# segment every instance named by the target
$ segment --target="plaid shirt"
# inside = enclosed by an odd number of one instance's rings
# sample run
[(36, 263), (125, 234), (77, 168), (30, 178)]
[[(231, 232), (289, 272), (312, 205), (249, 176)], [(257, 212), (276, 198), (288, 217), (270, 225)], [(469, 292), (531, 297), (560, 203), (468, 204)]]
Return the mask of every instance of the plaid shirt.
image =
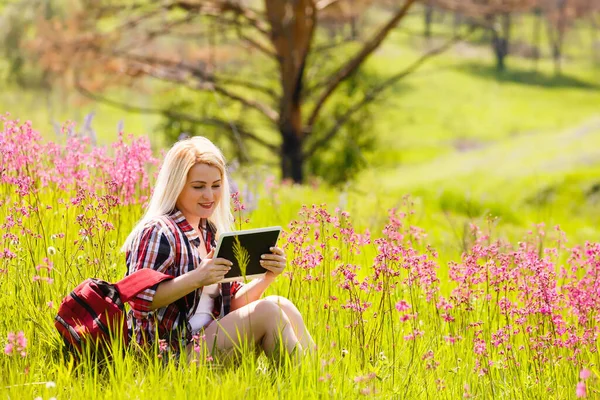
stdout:
[[(125, 256), (129, 274), (143, 268), (150, 268), (177, 277), (197, 268), (201, 262), (199, 250), (200, 237), (177, 208), (169, 215), (158, 217), (146, 224)], [(128, 325), (136, 342), (142, 345), (155, 342), (155, 332), (158, 332), (159, 339), (165, 339), (174, 346), (182, 339), (188, 342), (191, 338), (191, 330), (189, 326), (189, 318), (194, 315), (202, 292), (201, 287), (175, 302), (153, 311), (149, 310), (158, 286), (157, 285), (141, 293), (129, 303), (132, 308), (128, 316)], [(241, 287), (240, 283), (221, 283), (221, 293), (215, 300), (213, 315), (216, 318), (229, 312), (231, 299)], [(205, 233), (206, 252), (216, 246), (215, 239), (216, 227), (205, 219), (200, 223)]]

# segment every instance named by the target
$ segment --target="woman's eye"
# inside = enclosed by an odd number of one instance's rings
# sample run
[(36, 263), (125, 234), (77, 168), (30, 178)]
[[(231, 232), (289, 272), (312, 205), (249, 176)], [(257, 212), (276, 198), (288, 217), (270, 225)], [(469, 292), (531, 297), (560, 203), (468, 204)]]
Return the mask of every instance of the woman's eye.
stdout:
[(215, 188), (219, 188), (222, 186), (219, 185), (214, 186), (212, 187), (214, 188), (217, 189)]
[(200, 186), (202, 187), (192, 187), (195, 189), (202, 189), (205, 187)]

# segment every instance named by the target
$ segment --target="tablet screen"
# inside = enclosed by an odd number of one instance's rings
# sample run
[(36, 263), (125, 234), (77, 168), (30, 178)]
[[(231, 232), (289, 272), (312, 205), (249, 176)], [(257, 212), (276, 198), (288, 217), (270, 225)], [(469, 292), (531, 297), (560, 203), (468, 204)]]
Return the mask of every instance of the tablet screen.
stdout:
[[(220, 282), (227, 282), (237, 280), (243, 280), (244, 274), (248, 280), (262, 275), (267, 271), (260, 264), (261, 254), (271, 254), (270, 248), (276, 246), (281, 230), (281, 226), (273, 226), (264, 228), (244, 230), (232, 232), (228, 232), (220, 235), (214, 257), (224, 258), (234, 263), (230, 271), (225, 275), (225, 279)], [(243, 270), (245, 265), (245, 275)]]

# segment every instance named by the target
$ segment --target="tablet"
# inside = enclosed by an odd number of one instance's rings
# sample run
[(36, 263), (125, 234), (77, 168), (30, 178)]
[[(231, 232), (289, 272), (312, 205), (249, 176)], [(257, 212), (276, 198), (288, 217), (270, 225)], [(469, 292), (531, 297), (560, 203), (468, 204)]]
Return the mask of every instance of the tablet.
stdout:
[(265, 228), (250, 229), (224, 233), (220, 235), (214, 255), (214, 258), (225, 258), (234, 264), (221, 282), (228, 282), (245, 279), (242, 270), (244, 263), (246, 267), (245, 275), (247, 279), (253, 279), (264, 275), (267, 270), (260, 265), (261, 255), (271, 253), (270, 248), (276, 246), (280, 234), (282, 229), (279, 225)]

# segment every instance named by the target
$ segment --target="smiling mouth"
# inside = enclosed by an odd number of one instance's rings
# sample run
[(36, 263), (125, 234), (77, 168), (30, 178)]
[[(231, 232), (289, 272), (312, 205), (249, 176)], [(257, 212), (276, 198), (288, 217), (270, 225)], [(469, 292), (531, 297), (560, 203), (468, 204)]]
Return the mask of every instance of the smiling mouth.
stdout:
[(210, 202), (212, 203), (204, 203), (206, 204), (199, 203), (200, 206), (206, 209), (211, 209), (214, 204), (214, 202)]

